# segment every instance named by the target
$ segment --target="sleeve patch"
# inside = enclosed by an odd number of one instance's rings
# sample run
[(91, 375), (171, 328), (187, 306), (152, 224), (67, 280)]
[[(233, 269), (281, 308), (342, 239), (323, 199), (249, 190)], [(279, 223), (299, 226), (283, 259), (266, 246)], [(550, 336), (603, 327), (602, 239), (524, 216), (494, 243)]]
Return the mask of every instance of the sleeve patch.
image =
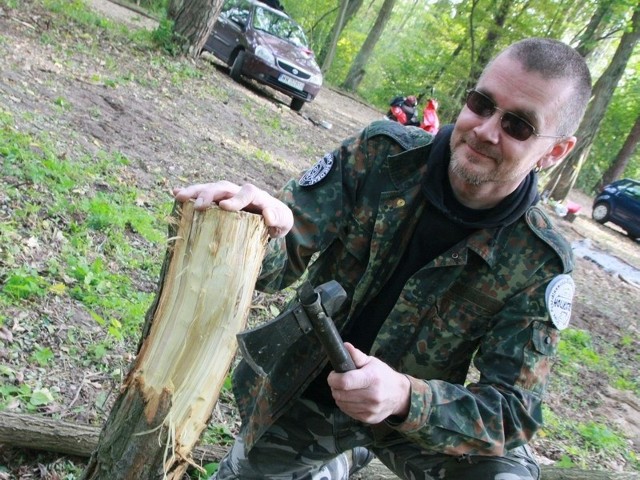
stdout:
[(556, 277), (551, 281), (547, 287), (545, 294), (546, 305), (552, 322), (558, 330), (562, 330), (568, 327), (571, 314), (572, 302), (575, 289), (575, 285), (571, 276), (563, 274)]
[(313, 166), (303, 174), (298, 183), (302, 187), (309, 187), (317, 184), (323, 180), (330, 172), (335, 162), (333, 153), (328, 153)]

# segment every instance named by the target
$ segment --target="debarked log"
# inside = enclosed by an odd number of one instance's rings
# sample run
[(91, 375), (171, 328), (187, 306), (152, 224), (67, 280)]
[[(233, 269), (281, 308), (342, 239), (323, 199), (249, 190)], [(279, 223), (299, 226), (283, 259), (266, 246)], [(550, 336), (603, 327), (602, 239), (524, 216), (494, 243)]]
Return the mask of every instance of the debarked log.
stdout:
[(245, 327), (253, 291), (267, 244), (267, 230), (261, 216), (244, 212), (228, 212), (215, 207), (196, 212), (192, 201), (182, 204), (176, 202), (169, 231), (169, 244), (155, 301), (148, 311), (138, 354), (102, 430), (99, 442), (82, 476), (83, 480), (129, 480), (180, 479), (192, 461), (191, 452), (208, 422), (238, 345), (234, 336)]
[[(81, 457), (88, 457), (97, 445), (100, 429), (96, 427), (71, 423), (38, 416), (0, 412), (0, 444), (16, 447), (55, 452)], [(542, 466), (542, 480), (640, 480), (640, 475), (635, 472), (622, 472), (594, 471), (571, 468), (567, 469), (550, 466)], [(195, 463), (201, 465), (219, 460), (228, 452), (226, 447), (210, 445), (204, 445), (193, 448), (192, 456)], [(368, 480), (392, 480), (397, 478), (381, 463), (376, 461), (369, 465), (359, 476)]]

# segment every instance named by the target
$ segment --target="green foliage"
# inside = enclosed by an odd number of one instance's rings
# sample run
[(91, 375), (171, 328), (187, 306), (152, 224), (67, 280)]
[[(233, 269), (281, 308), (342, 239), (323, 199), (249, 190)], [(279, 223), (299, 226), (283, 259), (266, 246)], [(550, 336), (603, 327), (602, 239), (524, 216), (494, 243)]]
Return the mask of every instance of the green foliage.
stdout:
[(152, 32), (152, 41), (156, 46), (171, 56), (175, 56), (181, 54), (181, 48), (174, 31), (173, 21), (166, 18), (163, 18), (160, 22), (158, 28)]
[[(640, 67), (636, 61), (633, 68), (629, 69), (630, 78), (625, 79), (616, 90), (596, 138), (589, 153), (588, 158), (582, 168), (575, 186), (588, 193), (596, 193), (603, 174), (607, 170), (622, 147), (639, 114), (638, 98), (640, 100)], [(631, 178), (640, 179), (640, 148), (636, 148), (622, 176), (624, 178)]]
[[(167, 199), (154, 203), (154, 210), (136, 201), (139, 196), (134, 179), (130, 179), (124, 170), (130, 162), (120, 154), (101, 153), (90, 159), (59, 156), (46, 137), (38, 138), (14, 130), (12, 117), (0, 109), (0, 150), (2, 189), (13, 206), (14, 214), (3, 222), (3, 234), (0, 238), (0, 276), (3, 280), (0, 296), (0, 305), (19, 309), (24, 301), (47, 296), (76, 301), (104, 328), (105, 334), (116, 341), (138, 336), (139, 329), (151, 299), (150, 294), (136, 289), (133, 282), (155, 281), (160, 264), (159, 251), (166, 236), (163, 217), (170, 207)], [(53, 358), (53, 348), (43, 345), (31, 354), (31, 361), (45, 367)], [(45, 254), (31, 257), (29, 251), (42, 251), (50, 231), (58, 231), (58, 240), (50, 244)], [(97, 344), (89, 354), (91, 359), (99, 361), (105, 354), (106, 344)], [(95, 183), (102, 185), (102, 193), (87, 195)], [(12, 394), (25, 396), (19, 391)]]
[(55, 398), (48, 388), (40, 387), (33, 387), (28, 384), (18, 380), (16, 376), (16, 372), (4, 365), (0, 365), (0, 405), (0, 410), (4, 410), (8, 406), (16, 403), (22, 405), (28, 412), (33, 412), (54, 402)]
[(203, 434), (201, 439), (204, 444), (212, 444), (226, 446), (230, 446), (234, 440), (234, 436), (226, 425), (218, 425), (212, 424), (207, 428)]
[(626, 440), (621, 436), (610, 429), (606, 426), (595, 422), (590, 422), (578, 426), (578, 431), (588, 446), (596, 448), (600, 450), (609, 451), (615, 451), (625, 449), (627, 445)]
[(566, 453), (556, 465), (562, 468), (584, 468), (588, 460), (592, 461), (595, 454), (604, 461), (616, 456), (621, 456), (633, 463), (637, 464), (637, 460), (631, 452), (629, 452), (627, 441), (622, 434), (607, 426), (594, 421), (583, 423), (570, 418), (561, 418), (554, 414), (548, 407), (543, 405), (545, 425), (541, 435), (556, 438), (559, 444), (567, 444)]
[(81, 0), (44, 0), (45, 7), (54, 12), (62, 13), (67, 17), (79, 23), (87, 25), (93, 25), (100, 28), (107, 28), (112, 27), (112, 22), (88, 9), (85, 3)]
[(571, 362), (579, 365), (596, 366), (601, 362), (601, 358), (593, 349), (591, 336), (586, 330), (570, 329), (566, 329), (562, 334), (559, 346), (559, 356), (565, 362)]
[(636, 372), (618, 366), (618, 358), (622, 355), (632, 355), (635, 347), (633, 343), (623, 337), (618, 346), (603, 346), (595, 345), (590, 333), (584, 330), (570, 329), (563, 330), (558, 350), (560, 375), (570, 379), (579, 377), (586, 371), (596, 372), (603, 377), (608, 379), (611, 385), (618, 389), (631, 391), (640, 394), (640, 382)]
[(35, 361), (38, 365), (42, 367), (46, 367), (54, 357), (54, 354), (50, 347), (43, 348), (39, 348), (33, 353), (31, 357), (32, 361)]
[(209, 479), (213, 474), (217, 472), (219, 465), (216, 461), (212, 463), (208, 463), (203, 466), (204, 472), (199, 470), (195, 470), (191, 473), (190, 478), (196, 480), (202, 480)]
[(10, 273), (9, 273), (2, 289), (2, 293), (16, 300), (26, 300), (34, 296), (41, 296), (45, 294), (43, 279), (33, 272), (28, 272), (23, 269), (17, 269)]

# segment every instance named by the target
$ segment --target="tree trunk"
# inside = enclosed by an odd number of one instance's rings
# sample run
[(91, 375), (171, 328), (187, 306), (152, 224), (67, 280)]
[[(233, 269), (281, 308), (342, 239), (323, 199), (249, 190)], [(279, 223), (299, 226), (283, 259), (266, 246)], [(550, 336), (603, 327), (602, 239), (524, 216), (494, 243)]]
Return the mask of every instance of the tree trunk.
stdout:
[(593, 96), (576, 135), (578, 141), (574, 149), (567, 158), (552, 170), (548, 176), (542, 194), (557, 201), (563, 201), (568, 195), (576, 180), (593, 142), (615, 89), (633, 52), (635, 46), (640, 38), (640, 5), (636, 5), (631, 24), (631, 29), (623, 34), (614, 56), (606, 70), (594, 85)]
[(353, 62), (344, 82), (342, 86), (345, 90), (355, 92), (365, 73), (364, 67), (368, 62), (371, 55), (390, 17), (396, 0), (384, 0), (383, 4), (377, 18), (364, 43)]
[(610, 166), (604, 174), (600, 186), (599, 184), (600, 189), (606, 185), (622, 177), (627, 166), (640, 140), (640, 115), (638, 115), (634, 125), (628, 135), (623, 145)]
[[(98, 442), (99, 429), (95, 427), (74, 424), (51, 419), (44, 417), (0, 412), (0, 444), (32, 449), (57, 452), (82, 457), (88, 457), (92, 449)], [(564, 469), (551, 466), (542, 466), (542, 480), (638, 480), (638, 473), (632, 472), (619, 472), (593, 471), (574, 469)], [(200, 465), (219, 460), (226, 454), (227, 448), (207, 445), (195, 449), (194, 453), (195, 463)], [(375, 460), (357, 475), (368, 480), (398, 480), (396, 476), (389, 471), (381, 462)]]
[(83, 480), (154, 479), (180, 479), (187, 467), (191, 451), (206, 426), (236, 350), (235, 334), (244, 328), (248, 314), (253, 290), (265, 251), (267, 232), (261, 217), (244, 212), (230, 213), (214, 207), (202, 212), (195, 211), (192, 201), (182, 205), (176, 204), (170, 228), (171, 244), (167, 251), (156, 300), (147, 314), (140, 351), (102, 431), (100, 441), (83, 475)]
[[(482, 72), (491, 59), (504, 31), (504, 27), (510, 11), (513, 5), (513, 0), (503, 0), (496, 8), (493, 14), (493, 23), (488, 27), (487, 32), (476, 56), (474, 49), (472, 44), (472, 56), (471, 68), (467, 84), (467, 89), (475, 87)], [(470, 17), (470, 25), (471, 37), (473, 40), (473, 13)], [(488, 12), (483, 11), (479, 14), (483, 16)], [(474, 8), (477, 6), (474, 2)]]
[[(335, 50), (339, 39), (345, 27), (355, 15), (362, 5), (363, 0), (341, 0), (338, 12), (332, 29), (325, 37), (320, 46), (317, 57), (322, 66), (322, 71), (325, 72), (329, 70), (335, 56)], [(342, 11), (345, 7), (344, 16)]]
[(338, 41), (344, 26), (347, 8), (349, 4), (349, 0), (341, 0), (340, 8), (332, 30), (328, 47), (322, 51), (322, 72), (326, 73), (332, 64)]
[(613, 1), (611, 0), (602, 0), (596, 3), (596, 9), (591, 17), (589, 22), (578, 38), (578, 45), (576, 46), (576, 50), (582, 57), (587, 58), (595, 49), (599, 40), (598, 37), (598, 33), (604, 23), (610, 19)]
[(218, 16), (222, 6), (223, 0), (171, 0), (167, 12), (168, 19), (174, 22), (173, 30), (174, 28), (175, 41), (179, 42), (182, 51), (186, 52), (194, 58), (199, 56)]

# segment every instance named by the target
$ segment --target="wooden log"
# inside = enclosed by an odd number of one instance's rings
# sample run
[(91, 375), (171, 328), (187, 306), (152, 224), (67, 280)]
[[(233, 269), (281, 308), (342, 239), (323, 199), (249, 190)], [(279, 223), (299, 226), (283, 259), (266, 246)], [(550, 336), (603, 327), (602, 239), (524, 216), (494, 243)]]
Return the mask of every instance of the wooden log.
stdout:
[[(51, 419), (46, 417), (0, 412), (0, 444), (23, 448), (56, 452), (82, 457), (88, 457), (97, 445), (100, 429), (96, 427), (75, 424)], [(578, 469), (565, 469), (552, 466), (542, 466), (542, 480), (638, 480), (640, 476), (637, 472), (622, 472), (594, 471)], [(228, 452), (225, 447), (207, 445), (194, 448), (192, 456), (196, 464), (200, 465), (219, 460)], [(356, 477), (360, 479), (373, 480), (394, 480), (398, 478), (379, 461), (374, 460), (366, 469), (358, 473)]]
[(207, 424), (237, 347), (235, 335), (245, 327), (255, 283), (266, 248), (267, 230), (260, 216), (244, 212), (227, 212), (216, 207), (196, 212), (191, 201), (183, 205), (176, 203), (169, 232), (170, 241), (162, 271), (158, 294), (147, 315), (139, 352), (101, 433), (100, 440), (82, 476), (84, 480), (127, 480), (180, 479), (191, 462), (191, 452)]
[[(90, 457), (97, 447), (101, 429), (101, 427), (61, 421), (42, 416), (0, 412), (0, 444), (17, 448), (59, 453), (84, 458)], [(201, 445), (194, 448), (192, 454), (194, 461), (198, 466), (221, 460), (227, 452), (227, 448), (215, 445)]]

